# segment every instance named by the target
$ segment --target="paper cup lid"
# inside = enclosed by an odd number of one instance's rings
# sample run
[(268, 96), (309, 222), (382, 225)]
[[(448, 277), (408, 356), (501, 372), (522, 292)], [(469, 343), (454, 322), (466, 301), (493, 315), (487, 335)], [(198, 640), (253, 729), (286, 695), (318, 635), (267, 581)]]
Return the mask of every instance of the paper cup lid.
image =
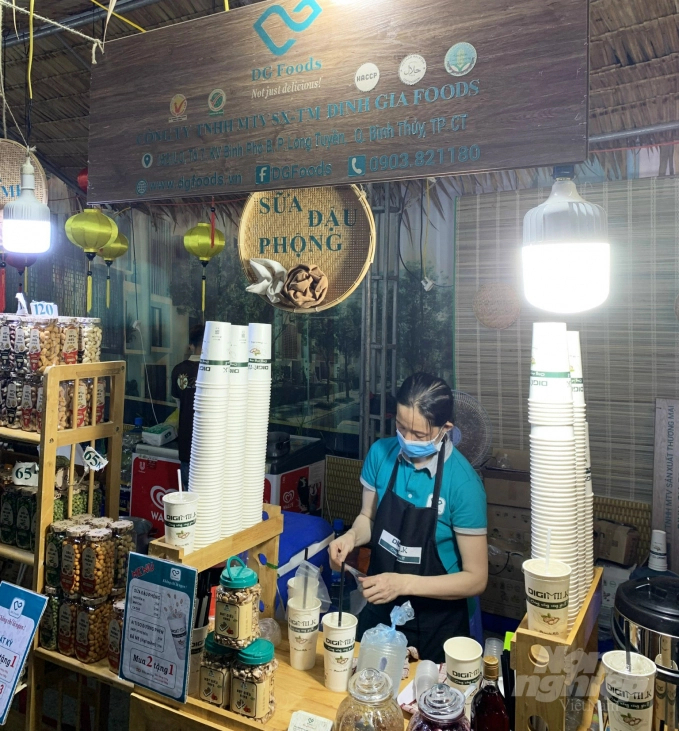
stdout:
[(238, 653), (238, 661), (243, 664), (251, 666), (260, 665), (270, 662), (274, 659), (275, 651), (273, 643), (263, 638), (259, 638), (247, 647)]
[[(237, 556), (232, 556), (227, 560), (226, 565), (220, 577), (220, 584), (226, 588), (237, 589), (247, 588), (255, 585), (258, 581), (258, 576), (256, 572), (245, 565), (241, 558)], [(233, 561), (241, 564), (234, 569), (232, 566)]]

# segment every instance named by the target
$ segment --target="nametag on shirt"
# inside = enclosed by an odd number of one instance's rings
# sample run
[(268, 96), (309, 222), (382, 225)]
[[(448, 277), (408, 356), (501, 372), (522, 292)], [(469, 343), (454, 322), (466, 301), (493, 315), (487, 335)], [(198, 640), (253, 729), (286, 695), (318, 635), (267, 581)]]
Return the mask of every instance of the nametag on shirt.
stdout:
[(380, 546), (396, 557), (397, 562), (402, 563), (417, 564), (421, 563), (422, 547), (411, 547), (402, 545), (399, 539), (391, 534), (387, 531), (383, 530), (378, 542)]

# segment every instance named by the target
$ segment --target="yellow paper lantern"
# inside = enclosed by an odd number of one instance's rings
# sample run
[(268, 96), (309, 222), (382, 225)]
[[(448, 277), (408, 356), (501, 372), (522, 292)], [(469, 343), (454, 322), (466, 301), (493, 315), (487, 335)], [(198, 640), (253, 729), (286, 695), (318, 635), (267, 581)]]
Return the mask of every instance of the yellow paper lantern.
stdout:
[(106, 292), (106, 307), (109, 308), (110, 304), (110, 269), (114, 260), (124, 255), (128, 250), (129, 246), (129, 242), (126, 236), (119, 231), (117, 236), (114, 240), (98, 250), (97, 255), (103, 258), (107, 267)]
[(105, 215), (98, 209), (85, 209), (80, 213), (68, 219), (65, 224), (65, 231), (69, 240), (84, 251), (88, 259), (87, 280), (87, 312), (91, 312), (92, 304), (92, 278), (91, 263), (98, 251), (115, 240), (118, 234), (118, 229), (116, 223)]
[[(207, 265), (211, 259), (222, 251), (225, 245), (225, 237), (223, 232), (215, 228), (213, 230), (211, 224), (205, 223), (200, 223), (185, 233), (184, 238), (184, 245), (186, 250), (199, 259), (203, 267), (202, 280), (202, 311), (205, 312), (206, 272)], [(211, 235), (214, 230), (214, 236)]]

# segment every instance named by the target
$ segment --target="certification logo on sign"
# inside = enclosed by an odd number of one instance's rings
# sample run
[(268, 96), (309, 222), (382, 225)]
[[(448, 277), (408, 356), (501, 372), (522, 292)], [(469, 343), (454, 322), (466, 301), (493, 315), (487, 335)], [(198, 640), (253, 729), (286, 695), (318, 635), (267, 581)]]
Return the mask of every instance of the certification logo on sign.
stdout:
[(34, 636), (47, 603), (47, 597), (3, 581), (0, 585), (0, 723), (4, 726), (25, 661), (32, 644)]
[(196, 569), (132, 552), (129, 557), (126, 601), (119, 677), (160, 694), (182, 702), (186, 702), (190, 653), (190, 640), (197, 575)]

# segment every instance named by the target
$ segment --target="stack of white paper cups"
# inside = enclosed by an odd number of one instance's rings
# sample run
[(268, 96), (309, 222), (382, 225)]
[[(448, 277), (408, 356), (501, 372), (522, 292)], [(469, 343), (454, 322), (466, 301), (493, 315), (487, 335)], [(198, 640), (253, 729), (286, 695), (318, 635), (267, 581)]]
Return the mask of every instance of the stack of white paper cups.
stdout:
[(248, 528), (262, 521), (262, 511), (271, 388), (271, 324), (250, 323), (249, 328), (248, 356), (248, 386), (247, 419), (245, 433), (244, 468), (242, 514), (242, 528)]
[(244, 461), (244, 437), (246, 429), (248, 404), (248, 326), (231, 325), (228, 417), (224, 447), (225, 457), (222, 523), (222, 537), (231, 536), (242, 529)]
[(195, 548), (201, 548), (221, 538), (222, 524), (223, 492), (225, 465), (224, 441), (227, 427), (227, 418), (230, 348), (230, 324), (221, 322), (206, 322), (196, 386), (194, 405), (194, 422), (190, 468), (189, 491), (198, 495)]
[(585, 494), (585, 524), (584, 528), (585, 540), (585, 572), (587, 576), (587, 591), (594, 578), (594, 549), (593, 506), (593, 496), (590, 449), (589, 426), (586, 421), (585, 426), (586, 442), (585, 440), (586, 452), (586, 471)]
[(576, 453), (573, 420), (573, 405), (567, 332), (565, 323), (534, 323), (528, 408), (531, 427), (530, 445), (532, 558), (546, 558), (548, 532), (551, 528), (551, 542), (550, 557), (568, 564), (572, 570), (568, 605), (569, 623), (573, 623), (579, 609), (579, 584), (577, 579), (578, 557), (578, 514), (576, 484)]

